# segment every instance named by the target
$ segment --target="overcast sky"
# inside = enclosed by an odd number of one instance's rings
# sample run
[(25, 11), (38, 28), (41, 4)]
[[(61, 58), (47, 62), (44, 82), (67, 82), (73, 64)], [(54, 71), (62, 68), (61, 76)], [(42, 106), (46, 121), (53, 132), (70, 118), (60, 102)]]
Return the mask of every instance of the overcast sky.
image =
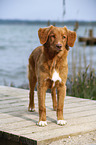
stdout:
[(0, 0), (0, 19), (13, 19), (30, 20), (58, 20), (62, 21), (63, 19), (66, 20), (79, 20), (96, 21), (96, 0), (65, 0), (65, 13), (66, 11), (64, 18), (63, 15), (63, 0)]

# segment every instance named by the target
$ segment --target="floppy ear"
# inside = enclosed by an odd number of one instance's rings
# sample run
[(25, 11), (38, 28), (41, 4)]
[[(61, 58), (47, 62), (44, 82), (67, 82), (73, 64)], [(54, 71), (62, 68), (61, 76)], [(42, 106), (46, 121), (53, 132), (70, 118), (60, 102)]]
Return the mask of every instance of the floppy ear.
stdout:
[(76, 32), (68, 30), (68, 45), (71, 47), (73, 47), (75, 42), (77, 34), (76, 36)]
[(67, 42), (70, 47), (73, 47), (76, 39), (77, 34), (76, 36), (76, 32), (68, 30), (67, 27), (64, 27), (64, 28), (67, 32), (68, 38), (68, 42)]
[(47, 42), (48, 36), (50, 32), (54, 26), (51, 25), (50, 27), (42, 28), (41, 27), (38, 31), (38, 34), (40, 41), (41, 44), (45, 44)]

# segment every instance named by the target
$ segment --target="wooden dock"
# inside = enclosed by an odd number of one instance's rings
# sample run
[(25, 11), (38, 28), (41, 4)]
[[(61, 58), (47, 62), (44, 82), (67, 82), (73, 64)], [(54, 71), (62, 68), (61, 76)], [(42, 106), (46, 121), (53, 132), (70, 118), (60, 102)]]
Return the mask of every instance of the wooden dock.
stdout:
[(85, 42), (87, 46), (88, 45), (96, 45), (96, 37), (93, 36), (93, 30), (91, 28), (89, 31), (89, 37), (78, 37), (78, 41), (81, 42)]
[(37, 144), (46, 145), (50, 144), (50, 142), (61, 139), (67, 137), (82, 134), (96, 130), (96, 101), (89, 100), (87, 99), (83, 99), (72, 97), (66, 96), (64, 110), (64, 116), (67, 123), (65, 126), (60, 126), (56, 124), (56, 112), (52, 110), (52, 100), (50, 94), (46, 93), (46, 106), (47, 118), (48, 126), (44, 127), (40, 127), (36, 125), (36, 124), (38, 120), (38, 105), (37, 92), (35, 92), (35, 101), (36, 111), (34, 112), (29, 112), (27, 111), (28, 103), (28, 90), (19, 89), (10, 87), (0, 86), (0, 145), (33, 145)]
[(85, 42), (87, 46), (88, 45), (96, 45), (96, 38), (90, 37), (79, 37), (78, 40), (80, 42)]

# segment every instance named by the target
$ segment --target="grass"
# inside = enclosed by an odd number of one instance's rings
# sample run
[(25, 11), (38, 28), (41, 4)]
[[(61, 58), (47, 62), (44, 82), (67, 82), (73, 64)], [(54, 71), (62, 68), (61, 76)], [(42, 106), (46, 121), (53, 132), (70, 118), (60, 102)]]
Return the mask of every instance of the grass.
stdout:
[(78, 74), (74, 77), (75, 76), (69, 76), (67, 82), (68, 86), (67, 84), (67, 95), (78, 97), (83, 98), (89, 99), (96, 100), (96, 75), (94, 70), (90, 70), (90, 72), (88, 72), (89, 67), (90, 66), (86, 67), (85, 72), (84, 70), (81, 74), (81, 71), (77, 73)]
[[(93, 57), (92, 59), (93, 55), (92, 50), (93, 49), (91, 45), (90, 48), (90, 57), (89, 55), (90, 59), (89, 64), (87, 64), (86, 45), (81, 46), (83, 47), (83, 54), (81, 49), (78, 49), (79, 45), (78, 44), (78, 42), (75, 47), (77, 48), (73, 49), (71, 54), (72, 54), (71, 60), (72, 64), (71, 62), (72, 67), (71, 70), (71, 74), (68, 75), (67, 84), (67, 95), (83, 98), (89, 99), (96, 100), (96, 73), (96, 69), (93, 69), (92, 65), (93, 63)], [(82, 62), (83, 60), (83, 64)]]

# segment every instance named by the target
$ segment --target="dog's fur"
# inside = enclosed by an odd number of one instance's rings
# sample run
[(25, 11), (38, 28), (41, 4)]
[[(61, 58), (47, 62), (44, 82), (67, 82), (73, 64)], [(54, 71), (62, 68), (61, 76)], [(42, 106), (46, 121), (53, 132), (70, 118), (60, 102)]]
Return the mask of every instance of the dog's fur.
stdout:
[[(52, 92), (53, 108), (55, 110), (57, 110), (57, 124), (63, 125), (67, 122), (64, 121), (63, 114), (64, 99), (66, 94), (66, 86), (65, 86), (67, 78), (68, 71), (68, 67), (67, 58), (69, 47), (67, 46), (73, 47), (76, 39), (76, 33), (73, 31), (68, 30), (66, 27), (61, 28), (59, 27), (49, 26), (51, 27), (41, 28), (39, 29), (38, 33), (41, 45), (42, 43), (43, 45), (36, 48), (31, 54), (29, 58), (29, 76), (28, 74), (30, 91), (29, 96), (29, 105), (28, 109), (29, 111), (33, 111), (35, 110), (34, 99), (34, 89), (37, 81), (38, 85), (37, 88), (38, 92), (38, 96), (39, 114), (39, 120), (38, 124), (41, 126), (43, 126), (47, 125), (46, 119), (46, 115), (45, 100), (46, 90), (49, 88), (51, 88)], [(56, 99), (56, 88), (57, 90), (57, 102)]]

